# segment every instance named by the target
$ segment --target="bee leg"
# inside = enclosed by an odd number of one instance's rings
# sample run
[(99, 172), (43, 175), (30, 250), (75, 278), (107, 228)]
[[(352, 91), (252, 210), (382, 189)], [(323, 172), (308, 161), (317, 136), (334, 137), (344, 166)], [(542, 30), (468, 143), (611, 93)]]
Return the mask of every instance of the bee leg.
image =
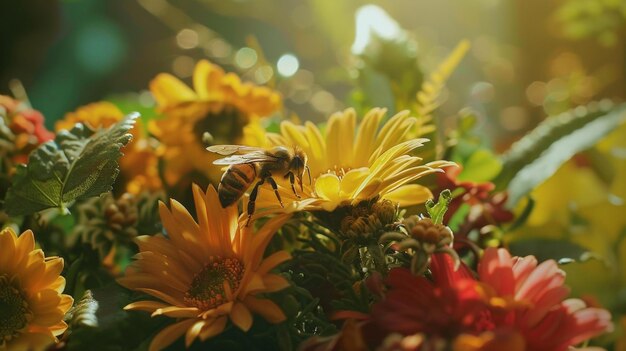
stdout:
[(291, 188), (293, 192), (298, 199), (302, 198), (301, 197), (296, 191), (294, 183), (295, 183), (295, 177), (293, 173), (294, 172), (289, 172), (286, 174), (286, 178), (288, 175), (291, 187)]
[(267, 179), (273, 189), (276, 196), (281, 206), (282, 207), (284, 208), (281, 197), (278, 191), (278, 187), (277, 184), (274, 179), (270, 176), (268, 176)]
[(265, 182), (265, 178), (261, 178), (256, 184), (250, 194), (247, 211), (248, 215), (247, 221), (246, 223), (246, 227), (249, 225), (250, 221), (255, 210), (255, 202), (258, 195), (258, 190), (261, 185)]

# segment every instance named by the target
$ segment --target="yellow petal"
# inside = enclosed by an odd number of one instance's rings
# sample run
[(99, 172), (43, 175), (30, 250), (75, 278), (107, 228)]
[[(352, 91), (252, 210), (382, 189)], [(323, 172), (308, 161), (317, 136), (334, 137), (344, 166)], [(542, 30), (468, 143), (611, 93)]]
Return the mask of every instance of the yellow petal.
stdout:
[(166, 108), (170, 106), (197, 99), (197, 96), (192, 89), (191, 89), (177, 78), (169, 74), (161, 73), (155, 77), (155, 78), (150, 84), (150, 89), (157, 103), (160, 108)]
[(351, 170), (344, 175), (341, 180), (340, 188), (340, 195), (342, 199), (349, 199), (353, 198), (355, 190), (359, 188), (370, 173), (370, 170), (366, 167)]
[(386, 109), (375, 108), (369, 111), (365, 116), (361, 122), (358, 130), (355, 142), (355, 166), (357, 167), (368, 166), (368, 160), (374, 149), (374, 140), (379, 126), (386, 111)]
[(404, 207), (423, 203), (430, 199), (434, 198), (432, 192), (427, 188), (423, 186), (416, 184), (409, 184), (400, 187), (390, 192), (383, 195), (383, 198), (391, 201), (399, 203), (400, 207)]
[(340, 181), (338, 177), (333, 174), (328, 173), (322, 175), (316, 179), (315, 184), (315, 191), (318, 197), (328, 200), (335, 201), (339, 200), (340, 185)]
[(193, 76), (193, 85), (199, 99), (207, 100), (219, 98), (221, 94), (220, 87), (220, 81), (225, 72), (218, 66), (213, 64), (206, 60), (201, 60), (195, 65)]

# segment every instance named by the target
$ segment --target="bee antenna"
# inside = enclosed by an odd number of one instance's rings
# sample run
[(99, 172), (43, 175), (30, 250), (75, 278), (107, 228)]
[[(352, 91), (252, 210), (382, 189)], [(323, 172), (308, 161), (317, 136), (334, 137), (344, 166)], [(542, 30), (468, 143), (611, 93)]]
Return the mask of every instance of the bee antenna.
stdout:
[(305, 165), (305, 168), (308, 174), (308, 178), (309, 178), (310, 185), (312, 185), (312, 179), (310, 169), (308, 165)]

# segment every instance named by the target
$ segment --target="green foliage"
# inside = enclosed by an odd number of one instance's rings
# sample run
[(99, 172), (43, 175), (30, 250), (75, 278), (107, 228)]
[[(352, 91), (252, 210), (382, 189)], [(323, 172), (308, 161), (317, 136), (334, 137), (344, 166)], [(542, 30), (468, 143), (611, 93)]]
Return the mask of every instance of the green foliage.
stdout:
[(509, 250), (512, 255), (523, 257), (529, 255), (535, 256), (540, 262), (550, 259), (558, 260), (561, 263), (569, 263), (575, 261), (585, 261), (592, 257), (589, 251), (583, 247), (571, 242), (571, 241), (560, 239), (536, 238), (530, 238), (528, 239), (522, 239), (513, 241), (509, 246)]
[(471, 155), (464, 165), (463, 171), (459, 175), (457, 179), (460, 181), (485, 182), (493, 179), (502, 171), (502, 163), (492, 152), (487, 149), (480, 149), (471, 154)]
[(67, 343), (67, 350), (100, 350), (104, 351), (125, 350), (146, 350), (153, 335), (164, 327), (169, 318), (151, 318), (148, 314), (123, 311), (122, 307), (133, 301), (127, 291), (114, 282), (105, 286), (92, 290), (93, 299), (97, 300), (99, 306), (94, 316), (98, 322), (98, 328), (84, 326), (73, 329)]
[(435, 203), (432, 199), (427, 201), (425, 204), (426, 208), (433, 223), (438, 224), (442, 224), (444, 216), (452, 199), (451, 191), (447, 189), (440, 193), (437, 203)]
[(555, 14), (556, 19), (561, 22), (563, 34), (571, 39), (578, 40), (590, 37), (594, 37), (597, 41), (606, 46), (613, 46), (619, 43), (620, 33), (623, 29), (626, 22), (626, 2), (619, 0), (567, 0), (558, 8)]
[(626, 120), (626, 103), (611, 109), (607, 107), (592, 105), (547, 120), (513, 146), (511, 150), (504, 158), (503, 176), (498, 178), (500, 185), (511, 176), (508, 186), (509, 195), (508, 206), (512, 207), (524, 196), (555, 173), (561, 165), (577, 153), (591, 147)]
[(13, 180), (13, 184), (6, 195), (6, 203), (12, 204), (6, 210), (8, 214), (13, 216), (30, 214), (49, 208), (57, 207), (66, 213), (68, 203), (81, 199), (96, 196), (111, 190), (114, 181), (119, 173), (118, 159), (122, 154), (119, 149), (130, 141), (132, 135), (128, 133), (139, 114), (130, 114), (121, 121), (108, 129), (94, 131), (81, 124), (77, 124), (72, 130), (59, 132), (55, 140), (44, 143), (31, 153), (27, 165), (19, 165)]

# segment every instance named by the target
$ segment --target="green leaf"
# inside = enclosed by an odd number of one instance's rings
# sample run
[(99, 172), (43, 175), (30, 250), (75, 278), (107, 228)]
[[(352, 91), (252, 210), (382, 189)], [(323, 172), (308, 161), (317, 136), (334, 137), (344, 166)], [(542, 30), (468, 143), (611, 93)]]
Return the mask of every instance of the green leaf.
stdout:
[(432, 199), (427, 201), (425, 204), (425, 206), (433, 223), (438, 224), (442, 224), (444, 216), (448, 208), (449, 203), (451, 202), (452, 198), (450, 190), (446, 189), (440, 193), (437, 204)]
[(512, 255), (523, 257), (529, 255), (533, 255), (541, 262), (549, 259), (553, 259), (562, 263), (568, 263), (578, 261), (583, 262), (595, 256), (585, 248), (567, 240), (539, 238), (530, 238), (526, 239), (515, 240), (509, 244), (509, 249)]
[(10, 216), (26, 215), (49, 208), (57, 207), (66, 212), (66, 205), (75, 200), (96, 196), (111, 190), (114, 181), (119, 173), (118, 158), (123, 155), (119, 149), (131, 140), (131, 136), (128, 132), (133, 126), (138, 114), (127, 115), (123, 120), (109, 128), (94, 131), (81, 124), (77, 124), (71, 131), (60, 131), (54, 140), (44, 143), (31, 153), (27, 165), (19, 165), (11, 187), (6, 195), (6, 211)]
[(458, 179), (460, 181), (485, 182), (494, 179), (499, 174), (502, 169), (502, 162), (492, 153), (486, 149), (479, 149), (471, 155), (464, 165), (463, 171), (459, 174)]
[(505, 189), (509, 183), (520, 170), (539, 157), (557, 141), (584, 127), (588, 124), (594, 121), (608, 118), (613, 129), (623, 118), (615, 117), (614, 114), (620, 114), (626, 108), (625, 104), (614, 107), (610, 101), (603, 101), (599, 103), (595, 102), (591, 103), (585, 106), (580, 106), (573, 110), (556, 116), (550, 117), (542, 122), (534, 129), (514, 144), (502, 157), (503, 165), (503, 169), (494, 182), (500, 190)]
[(626, 120), (626, 103), (609, 110), (607, 107), (598, 112), (599, 107), (592, 105), (587, 108), (578, 109), (571, 113), (552, 118), (538, 126), (535, 130), (518, 142), (504, 158), (504, 165), (498, 185), (510, 177), (508, 184), (509, 197), (507, 206), (512, 207), (516, 205), (519, 200), (555, 173), (561, 165), (577, 153), (591, 147)]

